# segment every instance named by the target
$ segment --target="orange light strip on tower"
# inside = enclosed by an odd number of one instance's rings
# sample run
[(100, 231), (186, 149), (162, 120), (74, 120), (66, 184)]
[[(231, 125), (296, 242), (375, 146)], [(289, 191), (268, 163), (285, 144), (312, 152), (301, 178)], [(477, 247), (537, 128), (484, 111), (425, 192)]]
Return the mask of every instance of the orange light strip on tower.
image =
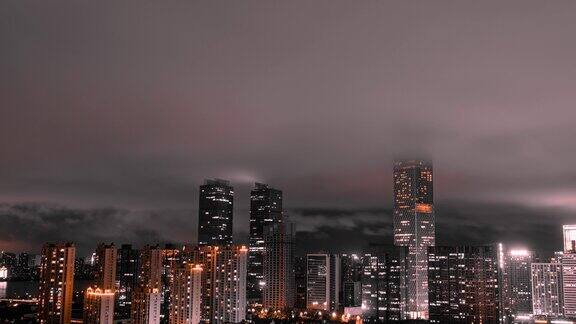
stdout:
[(416, 212), (421, 213), (432, 213), (432, 206), (429, 204), (425, 204), (419, 203), (415, 205)]

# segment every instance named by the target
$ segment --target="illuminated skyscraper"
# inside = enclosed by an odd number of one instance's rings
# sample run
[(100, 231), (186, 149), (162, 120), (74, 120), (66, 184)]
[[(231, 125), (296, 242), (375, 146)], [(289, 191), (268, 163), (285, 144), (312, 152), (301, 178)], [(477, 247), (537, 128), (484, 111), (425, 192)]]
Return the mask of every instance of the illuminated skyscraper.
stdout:
[(340, 259), (338, 255), (324, 254), (307, 254), (307, 308), (310, 309), (328, 311), (335, 311), (339, 310), (340, 304), (339, 300), (340, 282)]
[(564, 248), (564, 252), (576, 252), (576, 225), (563, 225), (563, 236)]
[(140, 268), (138, 282), (133, 294), (131, 309), (131, 315), (132, 324), (156, 324), (160, 323), (161, 301), (161, 291), (162, 287), (161, 283), (162, 263), (162, 249), (157, 246), (145, 246), (140, 253)]
[(234, 192), (228, 181), (216, 179), (214, 180), (205, 180), (205, 184), (200, 186), (199, 207), (198, 241), (200, 245), (223, 246), (232, 244), (233, 232), (233, 200)]
[(250, 244), (248, 276), (248, 281), (247, 285), (249, 302), (252, 304), (258, 304), (262, 303), (262, 291), (264, 283), (263, 257), (265, 248), (264, 231), (265, 226), (280, 222), (282, 217), (282, 191), (272, 188), (260, 183), (256, 183), (254, 188), (251, 192), (250, 217)]
[(295, 289), (294, 264), (294, 243), (293, 239), (294, 235), (294, 225), (285, 219), (283, 222), (270, 224), (265, 226), (263, 236), (265, 243), (265, 249), (263, 257), (263, 277), (265, 284), (263, 288), (263, 307), (267, 309), (283, 310), (294, 307), (296, 294)]
[(247, 268), (248, 248), (244, 246), (230, 246), (219, 249), (216, 255), (215, 270), (214, 268), (215, 277), (213, 297), (213, 306), (214, 304), (212, 323), (239, 323), (245, 320), (246, 314), (246, 288)]
[(166, 244), (162, 252), (162, 287), (161, 291), (162, 295), (161, 320), (162, 323), (167, 323), (170, 315), (170, 308), (172, 297), (172, 288), (174, 282), (175, 270), (181, 267), (183, 260), (183, 251), (173, 244)]
[(565, 253), (562, 257), (562, 270), (563, 288), (564, 316), (571, 318), (576, 318), (576, 253)]
[(74, 274), (75, 246), (71, 243), (60, 243), (58, 244), (47, 244), (43, 246), (40, 274), (38, 305), (38, 318), (40, 323), (57, 324), (68, 324), (71, 320)]
[(117, 276), (118, 288), (116, 292), (116, 305), (115, 310), (118, 319), (125, 319), (130, 318), (131, 308), (132, 294), (137, 284), (139, 269), (139, 251), (132, 248), (132, 246), (128, 244), (123, 244), (117, 252), (117, 268), (116, 272)]
[(477, 324), (499, 324), (499, 294), (497, 250), (492, 246), (465, 246), (453, 247), (439, 246), (429, 248), (429, 313), (430, 323)]
[(394, 245), (399, 246), (407, 246), (409, 250), (408, 277), (407, 285), (408, 289), (408, 299), (406, 303), (408, 316), (414, 319), (419, 318), (428, 319), (428, 310), (427, 247), (435, 245), (435, 221), (433, 199), (433, 172), (431, 163), (415, 160), (395, 162), (393, 178), (394, 184), (394, 209), (393, 213), (394, 235)]
[(114, 291), (107, 289), (106, 290), (87, 288), (84, 299), (84, 303), (83, 324), (112, 324), (114, 317)]
[(171, 295), (169, 319), (169, 324), (198, 324), (201, 320), (201, 303), (202, 269), (200, 265), (186, 264), (173, 270), (174, 274), (173, 280), (171, 286)]
[(192, 254), (193, 263), (201, 265), (203, 269), (201, 277), (202, 282), (201, 293), (202, 298), (201, 305), (201, 316), (202, 322), (211, 323), (238, 323), (245, 320), (246, 312), (246, 285), (248, 248), (244, 246), (199, 246)]
[(523, 249), (513, 249), (505, 252), (505, 265), (504, 280), (506, 281), (504, 294), (505, 300), (503, 304), (509, 312), (512, 318), (528, 316), (532, 314), (532, 305), (531, 264), (534, 258), (534, 252)]
[(537, 316), (541, 315), (554, 318), (555, 317), (561, 317), (563, 314), (563, 302), (562, 279), (562, 265), (559, 263), (532, 263), (531, 266), (532, 300), (533, 308), (533, 315)]
[(192, 248), (191, 254), (192, 254), (191, 262), (195, 264), (200, 264), (203, 269), (201, 276), (202, 276), (201, 297), (201, 318), (204, 323), (210, 322), (213, 316), (213, 308), (212, 304), (214, 288), (214, 284), (216, 256), (218, 252), (219, 248), (210, 246), (200, 246)]

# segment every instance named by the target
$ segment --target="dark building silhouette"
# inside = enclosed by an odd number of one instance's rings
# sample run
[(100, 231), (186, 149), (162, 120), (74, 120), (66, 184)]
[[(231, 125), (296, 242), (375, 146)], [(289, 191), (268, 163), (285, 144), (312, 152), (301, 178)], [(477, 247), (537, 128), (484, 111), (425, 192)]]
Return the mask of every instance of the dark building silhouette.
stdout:
[(162, 249), (157, 245), (153, 246), (147, 245), (140, 251), (140, 266), (137, 284), (132, 295), (131, 314), (131, 323), (136, 324), (160, 324), (162, 297), (161, 293), (162, 287)]
[(118, 289), (116, 292), (116, 300), (115, 311), (118, 319), (123, 319), (130, 318), (132, 295), (137, 283), (139, 268), (139, 251), (132, 248), (132, 245), (128, 244), (123, 244), (117, 252), (117, 267), (116, 272), (117, 280), (119, 284)]
[(429, 301), (430, 323), (454, 323), (495, 324), (499, 322), (499, 290), (497, 250), (495, 246), (463, 246), (451, 247), (429, 247)]
[(306, 300), (307, 278), (306, 274), (307, 266), (306, 262), (308, 258), (299, 256), (294, 259), (295, 288), (296, 290), (295, 309), (300, 310), (305, 310), (307, 305), (306, 304)]
[(268, 309), (283, 310), (293, 308), (295, 303), (294, 253), (294, 224), (285, 219), (281, 222), (273, 223), (264, 227), (264, 233), (265, 249), (263, 257), (263, 271), (265, 284), (263, 288), (263, 308)]
[(433, 199), (433, 172), (431, 163), (418, 160), (395, 161), (393, 174), (394, 204), (393, 218), (394, 232), (394, 245), (399, 246), (407, 246), (409, 250), (408, 279), (407, 284), (408, 289), (407, 312), (410, 319), (428, 319), (427, 247), (435, 245), (435, 223)]
[(234, 192), (228, 181), (216, 179), (214, 180), (205, 180), (205, 184), (200, 186), (199, 206), (198, 245), (223, 246), (232, 244), (233, 232), (233, 200)]
[(361, 282), (363, 268), (361, 255), (355, 254), (341, 254), (341, 295), (340, 299), (343, 307), (354, 307), (361, 306), (362, 293)]
[(264, 274), (263, 261), (265, 247), (264, 230), (265, 227), (280, 222), (282, 217), (282, 191), (270, 187), (265, 184), (256, 183), (255, 188), (251, 191), (250, 214), (249, 261), (248, 278), (247, 285), (249, 302), (256, 305), (263, 303), (262, 294), (264, 282), (263, 278)]

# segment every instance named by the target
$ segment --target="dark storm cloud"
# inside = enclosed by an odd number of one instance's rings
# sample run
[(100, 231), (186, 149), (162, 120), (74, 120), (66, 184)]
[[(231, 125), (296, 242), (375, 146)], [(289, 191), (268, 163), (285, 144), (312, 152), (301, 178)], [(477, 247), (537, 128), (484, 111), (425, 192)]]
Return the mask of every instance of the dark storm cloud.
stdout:
[[(284, 190), (286, 208), (315, 207), (354, 210), (391, 207), (391, 161), (398, 156), (423, 156), (435, 162), (435, 200), (496, 207), (439, 214), (439, 222), (461, 221), (451, 216), (484, 218), (497, 212), (496, 205), (511, 205), (530, 210), (576, 210), (576, 152), (574, 148), (576, 109), (576, 44), (574, 40), (576, 2), (504, 1), (461, 2), (368, 1), (362, 2), (318, 1), (268, 2), (264, 1), (74, 2), (52, 1), (2, 1), (0, 7), (0, 199), (5, 202), (47, 201), (90, 209), (108, 205), (132, 209), (193, 210), (197, 205), (197, 187), (206, 176), (231, 179), (237, 190), (235, 224), (246, 233), (248, 194), (252, 181), (264, 181)], [(338, 230), (372, 235), (372, 227), (341, 222)], [(525, 220), (519, 213), (505, 213), (511, 223)], [(307, 226), (316, 216), (295, 216)], [(488, 225), (470, 234), (492, 231)], [(387, 235), (379, 229), (372, 236)], [(373, 217), (364, 212), (358, 219)]]
[(191, 222), (186, 220), (190, 217), (190, 211), (174, 211), (170, 210), (137, 212), (110, 208), (94, 209), (75, 209), (49, 204), (33, 203), (35, 204), (4, 204), (0, 206), (0, 216), (2, 220), (2, 226), (0, 230), (0, 244), (4, 250), (19, 250), (30, 251), (38, 253), (42, 245), (46, 242), (71, 241), (77, 245), (81, 254), (85, 255), (94, 249), (97, 242), (133, 243), (137, 245), (161, 243), (182, 242), (192, 242), (195, 238)]
[[(451, 201), (438, 204), (436, 214), (436, 231), (437, 245), (482, 245), (500, 243), (512, 246), (530, 248), (545, 254), (562, 249), (562, 224), (574, 222), (572, 213), (552, 208), (527, 208), (523, 206), (510, 204), (488, 204)], [(370, 243), (389, 244), (393, 243), (391, 210), (383, 209), (364, 210), (320, 209), (299, 209), (291, 211), (292, 217), (298, 228), (297, 243), (300, 252), (332, 251), (337, 252), (349, 252), (360, 251)]]
[[(195, 217), (197, 210), (164, 210), (130, 211), (111, 208), (91, 209), (76, 209), (47, 204), (5, 204), (0, 207), (0, 215), (3, 225), (0, 229), (0, 245), (3, 249), (37, 252), (46, 241), (72, 241), (76, 243), (81, 255), (86, 255), (94, 249), (97, 242), (131, 243), (136, 245), (174, 243), (195, 243), (197, 237)], [(513, 246), (527, 247), (548, 254), (561, 248), (561, 224), (573, 221), (573, 215), (562, 210), (546, 208), (530, 208), (514, 205), (450, 202), (437, 205), (437, 245), (456, 245), (460, 244), (479, 245), (501, 242)], [(371, 243), (384, 244), (393, 244), (391, 211), (386, 209), (297, 208), (288, 210), (291, 220), (297, 225), (296, 248), (298, 254), (321, 251), (338, 252), (359, 252)], [(246, 224), (235, 224), (235, 242), (247, 243)]]

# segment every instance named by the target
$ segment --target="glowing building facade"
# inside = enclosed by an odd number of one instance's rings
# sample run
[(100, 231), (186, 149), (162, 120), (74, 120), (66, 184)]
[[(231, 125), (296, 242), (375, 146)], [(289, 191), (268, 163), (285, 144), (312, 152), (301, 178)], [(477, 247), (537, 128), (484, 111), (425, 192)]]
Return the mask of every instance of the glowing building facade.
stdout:
[(162, 272), (161, 277), (162, 285), (161, 294), (162, 292), (161, 322), (164, 323), (169, 322), (170, 306), (172, 302), (172, 293), (175, 276), (175, 272), (183, 263), (183, 251), (173, 244), (166, 244), (162, 250)]
[(173, 270), (174, 276), (171, 285), (171, 294), (169, 320), (169, 324), (196, 324), (201, 322), (201, 301), (202, 273), (203, 269), (200, 265), (186, 264)]
[(531, 265), (534, 260), (534, 252), (523, 249), (511, 249), (505, 251), (504, 270), (505, 289), (504, 294), (504, 305), (509, 314), (513, 319), (517, 317), (523, 318), (532, 314), (532, 302)]
[(563, 316), (562, 264), (560, 263), (531, 263), (531, 270), (532, 296), (532, 303), (533, 315), (538, 316), (544, 316), (553, 318)]
[(499, 289), (497, 252), (494, 246), (468, 246), (452, 247), (438, 246), (429, 248), (429, 268), (428, 272), (429, 280), (429, 317), (430, 323), (479, 324), (496, 324), (500, 322), (499, 309)]
[(228, 181), (216, 179), (214, 180), (205, 180), (205, 184), (200, 186), (199, 207), (198, 241), (199, 245), (222, 246), (232, 244), (233, 230), (233, 200), (234, 192)]
[(216, 255), (215, 270), (214, 269), (215, 277), (213, 297), (213, 303), (214, 307), (212, 321), (214, 323), (239, 323), (245, 320), (247, 303), (246, 298), (247, 261), (248, 253), (248, 248), (244, 246), (231, 246), (219, 249)]
[(196, 248), (193, 252), (192, 262), (196, 264), (201, 264), (203, 269), (201, 277), (201, 321), (207, 323), (238, 323), (245, 320), (247, 300), (246, 299), (246, 286), (247, 268), (248, 248), (244, 246), (234, 245), (232, 246), (201, 246)]
[(86, 291), (84, 298), (83, 323), (86, 324), (112, 324), (114, 321), (114, 292), (108, 289), (104, 290), (97, 288), (96, 289), (88, 288)]
[(281, 222), (282, 218), (282, 191), (270, 187), (265, 184), (256, 183), (255, 188), (251, 191), (250, 210), (250, 217), (249, 256), (248, 281), (247, 286), (249, 303), (257, 305), (263, 303), (263, 289), (265, 284), (264, 277), (264, 270), (263, 261), (265, 248), (265, 244), (264, 230), (266, 226)]
[(564, 316), (570, 318), (576, 318), (576, 253), (564, 253), (561, 259), (562, 265), (563, 294), (564, 312)]
[(74, 274), (75, 246), (71, 243), (61, 243), (57, 244), (45, 244), (42, 250), (42, 257), (40, 273), (38, 304), (38, 319), (40, 323), (59, 324), (68, 324), (71, 320)]
[(408, 317), (414, 319), (428, 319), (428, 307), (427, 248), (435, 245), (435, 220), (433, 200), (433, 173), (432, 164), (424, 161), (415, 160), (395, 161), (393, 174), (394, 206), (393, 214), (394, 236), (394, 245), (399, 246), (405, 246), (409, 248), (408, 278), (407, 284), (408, 292), (408, 299), (406, 303)]
[(161, 293), (162, 287), (161, 279), (162, 269), (162, 249), (158, 246), (145, 246), (140, 252), (140, 268), (137, 286), (132, 294), (131, 315), (131, 324), (160, 324), (162, 297)]
[(576, 225), (563, 225), (563, 232), (564, 252), (572, 253), (576, 253)]

